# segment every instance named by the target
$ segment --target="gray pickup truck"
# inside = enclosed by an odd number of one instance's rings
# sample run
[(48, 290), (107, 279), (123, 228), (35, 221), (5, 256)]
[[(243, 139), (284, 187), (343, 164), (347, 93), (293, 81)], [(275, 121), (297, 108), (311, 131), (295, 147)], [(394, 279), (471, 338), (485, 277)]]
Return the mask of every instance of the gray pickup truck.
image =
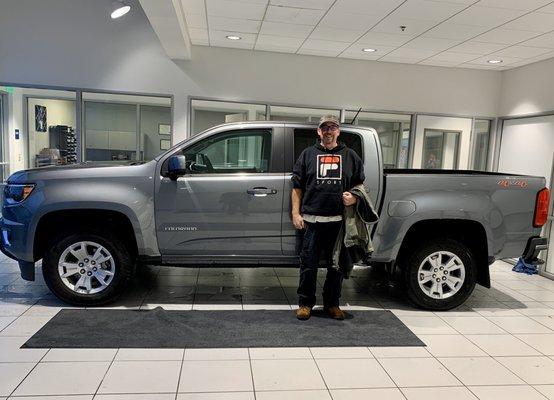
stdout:
[[(298, 267), (298, 241), (301, 233), (293, 227), (290, 214), (291, 176), (293, 164), (303, 149), (316, 142), (315, 125), (269, 121), (223, 124), (187, 139), (151, 161), (122, 164), (85, 162), (77, 165), (38, 168), (17, 172), (10, 176), (5, 189), (0, 226), (2, 234), (0, 247), (5, 254), (18, 261), (23, 279), (35, 280), (35, 262), (41, 259), (44, 278), (51, 291), (62, 300), (75, 305), (99, 305), (108, 303), (121, 293), (138, 264), (152, 264), (191, 267), (227, 266), (232, 267)], [(404, 279), (407, 295), (418, 306), (434, 310), (445, 310), (461, 305), (472, 292), (476, 283), (490, 288), (489, 266), (494, 260), (522, 256), (529, 260), (535, 259), (539, 251), (546, 248), (546, 238), (540, 237), (541, 226), (545, 223), (549, 198), (544, 178), (469, 171), (384, 169), (380, 143), (375, 129), (343, 125), (339, 139), (358, 153), (364, 162), (365, 184), (380, 215), (380, 221), (372, 227), (372, 237), (375, 250), (367, 262), (386, 267), (389, 272)]]

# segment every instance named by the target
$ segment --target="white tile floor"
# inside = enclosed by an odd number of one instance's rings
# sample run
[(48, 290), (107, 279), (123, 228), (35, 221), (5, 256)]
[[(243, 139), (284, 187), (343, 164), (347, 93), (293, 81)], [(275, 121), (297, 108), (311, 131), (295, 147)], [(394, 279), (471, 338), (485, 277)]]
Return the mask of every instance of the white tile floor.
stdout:
[[(21, 345), (65, 305), (50, 295), (40, 276), (34, 284), (19, 279), (17, 266), (8, 259), (0, 258), (0, 400), (13, 399), (194, 400), (280, 400), (427, 399), (431, 398), (466, 399), (554, 399), (554, 282), (542, 277), (512, 273), (510, 265), (500, 261), (491, 266), (492, 290), (479, 287), (463, 307), (447, 312), (418, 311), (406, 303), (398, 289), (390, 286), (379, 274), (368, 270), (356, 270), (352, 279), (345, 281), (342, 302), (345, 309), (391, 309), (428, 347), (266, 348), (217, 349), (20, 349)], [(141, 272), (128, 291), (113, 307), (139, 309), (149, 309), (160, 306), (170, 309), (291, 309), (291, 319), (296, 302), (297, 271), (293, 269), (187, 269), (152, 267)]]

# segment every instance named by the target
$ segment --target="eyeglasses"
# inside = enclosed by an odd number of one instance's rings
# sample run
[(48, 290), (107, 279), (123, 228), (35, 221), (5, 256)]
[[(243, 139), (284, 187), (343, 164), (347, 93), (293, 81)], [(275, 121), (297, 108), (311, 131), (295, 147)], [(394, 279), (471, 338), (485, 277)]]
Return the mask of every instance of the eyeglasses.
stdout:
[(320, 126), (320, 130), (323, 132), (332, 131), (338, 130), (339, 128), (340, 127), (334, 124), (327, 124), (325, 125)]

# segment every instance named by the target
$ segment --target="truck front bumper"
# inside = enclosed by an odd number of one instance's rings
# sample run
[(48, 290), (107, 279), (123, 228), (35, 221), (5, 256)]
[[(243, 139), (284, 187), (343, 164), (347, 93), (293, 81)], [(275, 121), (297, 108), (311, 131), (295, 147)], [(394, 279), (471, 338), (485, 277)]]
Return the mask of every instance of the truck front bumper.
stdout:
[(539, 252), (548, 249), (548, 238), (536, 236), (529, 238), (526, 246), (522, 256), (523, 261), (529, 264), (533, 264), (535, 265), (539, 264), (543, 264), (545, 261), (538, 259)]
[(34, 262), (21, 260), (14, 251), (18, 247), (13, 245), (11, 240), (13, 232), (23, 228), (23, 226), (18, 224), (11, 224), (3, 218), (0, 218), (0, 251), (8, 257), (18, 262), (20, 270), (21, 276), (24, 280), (33, 281), (35, 280), (35, 273)]

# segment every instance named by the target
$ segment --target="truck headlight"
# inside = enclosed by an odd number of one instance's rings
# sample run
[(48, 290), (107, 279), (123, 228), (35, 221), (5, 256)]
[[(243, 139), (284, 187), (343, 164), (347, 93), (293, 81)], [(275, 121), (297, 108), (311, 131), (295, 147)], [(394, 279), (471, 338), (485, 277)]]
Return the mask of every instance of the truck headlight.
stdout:
[(18, 203), (23, 201), (30, 195), (33, 190), (35, 186), (34, 184), (7, 184), (4, 189), (4, 198), (7, 204), (13, 204)]

